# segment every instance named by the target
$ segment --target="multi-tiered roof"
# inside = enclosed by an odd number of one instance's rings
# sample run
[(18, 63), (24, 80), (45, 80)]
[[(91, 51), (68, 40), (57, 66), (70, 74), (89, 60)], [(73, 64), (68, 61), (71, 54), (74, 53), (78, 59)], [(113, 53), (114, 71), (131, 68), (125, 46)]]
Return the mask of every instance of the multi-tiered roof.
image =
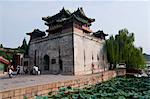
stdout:
[(89, 26), (91, 26), (91, 23), (95, 21), (95, 19), (89, 18), (86, 16), (82, 8), (78, 8), (75, 12), (71, 13), (69, 10), (65, 10), (64, 8), (57, 14), (52, 16), (44, 17), (41, 19), (43, 20), (47, 23), (45, 23), (48, 27), (49, 25), (49, 30), (46, 32), (51, 32), (49, 31), (54, 30), (60, 28), (68, 23), (73, 22), (77, 22), (82, 26), (82, 30), (83, 29), (87, 32), (91, 32), (91, 29), (90, 31)]
[[(72, 13), (69, 10), (65, 10), (64, 8), (58, 13), (52, 16), (43, 17), (42, 20), (46, 21), (45, 22), (45, 26), (46, 24), (49, 28), (49, 29), (45, 31), (48, 32), (50, 34), (60, 33), (64, 30), (70, 28), (71, 28), (73, 32), (73, 28), (77, 28), (83, 32), (84, 33), (92, 33), (92, 30), (90, 28), (91, 24), (96, 20), (91, 18), (90, 18), (86, 16), (82, 8), (83, 7), (79, 8), (77, 10)], [(36, 28), (33, 32), (29, 33), (26, 34), (29, 35), (30, 35), (32, 39), (45, 36), (46, 35), (45, 32), (41, 31), (37, 29)], [(105, 39), (105, 35), (106, 36), (108, 35), (106, 34), (102, 31), (98, 31), (93, 33), (93, 36), (101, 39)]]

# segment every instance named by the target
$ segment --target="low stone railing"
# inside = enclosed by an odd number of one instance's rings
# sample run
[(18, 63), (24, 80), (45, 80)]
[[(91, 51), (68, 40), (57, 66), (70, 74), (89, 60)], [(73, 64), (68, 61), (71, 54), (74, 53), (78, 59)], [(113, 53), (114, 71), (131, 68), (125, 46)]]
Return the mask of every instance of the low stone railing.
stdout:
[(116, 70), (106, 71), (98, 74), (86, 75), (79, 78), (76, 78), (71, 80), (67, 80), (51, 83), (42, 85), (28, 86), (30, 87), (16, 89), (5, 91), (1, 91), (0, 94), (0, 99), (24, 99), (24, 97), (27, 97), (28, 99), (32, 99), (36, 96), (39, 96), (48, 95), (49, 92), (55, 91), (59, 89), (61, 87), (65, 87), (69, 86), (74, 87), (81, 87), (85, 85), (92, 84), (94, 84), (101, 83), (101, 82), (109, 80), (117, 76), (121, 76), (126, 74), (126, 70), (124, 69), (120, 69)]

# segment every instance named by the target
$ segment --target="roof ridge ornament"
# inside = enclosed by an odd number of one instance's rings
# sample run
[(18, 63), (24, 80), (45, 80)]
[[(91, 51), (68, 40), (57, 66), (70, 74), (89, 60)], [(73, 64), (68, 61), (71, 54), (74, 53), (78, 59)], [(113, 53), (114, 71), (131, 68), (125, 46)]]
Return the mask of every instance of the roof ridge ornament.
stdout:
[(60, 9), (60, 12), (65, 11), (64, 5), (61, 11)]
[(79, 9), (81, 13), (85, 16), (85, 14), (82, 7), (79, 8), (81, 9)]

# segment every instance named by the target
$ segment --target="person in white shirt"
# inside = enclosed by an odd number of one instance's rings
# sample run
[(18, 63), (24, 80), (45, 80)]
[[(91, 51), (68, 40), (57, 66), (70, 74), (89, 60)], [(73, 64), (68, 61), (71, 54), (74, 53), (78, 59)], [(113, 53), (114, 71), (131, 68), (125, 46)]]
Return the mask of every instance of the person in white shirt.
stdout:
[(38, 67), (37, 66), (33, 66), (33, 74), (39, 75), (38, 74)]
[(11, 68), (9, 68), (9, 72), (8, 73), (10, 78), (12, 78), (13, 74), (12, 75), (13, 72)]

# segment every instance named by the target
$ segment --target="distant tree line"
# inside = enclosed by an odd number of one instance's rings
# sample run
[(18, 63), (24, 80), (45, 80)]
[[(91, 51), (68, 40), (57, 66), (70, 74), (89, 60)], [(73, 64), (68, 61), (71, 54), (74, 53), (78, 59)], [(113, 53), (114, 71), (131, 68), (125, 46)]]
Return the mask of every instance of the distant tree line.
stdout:
[[(18, 48), (13, 48), (13, 49), (12, 48), (5, 48), (5, 47), (4, 48), (2, 44), (0, 44), (0, 48), (3, 48), (4, 50), (0, 50), (0, 56), (3, 56), (6, 59), (10, 61), (11, 60), (15, 62), (15, 59), (13, 58), (15, 54), (18, 52), (24, 53), (24, 55), (27, 55), (28, 54), (28, 45), (26, 39), (23, 40), (21, 47), (20, 46)], [(10, 50), (13, 50), (13, 52), (10, 54), (5, 53)], [(5, 50), (5, 51), (4, 51)]]
[(28, 47), (29, 47), (25, 38), (24, 37), (21, 47), (19, 45), (18, 49), (23, 51), (25, 55), (28, 55)]
[[(2, 56), (6, 59), (10, 61), (11, 59), (12, 61), (12, 56), (11, 56), (7, 54), (6, 53), (5, 51), (1, 50), (0, 51), (0, 56)], [(3, 46), (4, 45), (0, 44), (0, 48), (3, 48)]]
[(121, 63), (125, 63), (128, 69), (129, 68), (144, 68), (144, 66), (145, 62), (144, 57), (142, 53), (142, 48), (138, 48), (134, 46), (135, 36), (134, 38), (134, 33), (129, 33), (127, 29), (121, 29), (118, 34), (114, 36), (110, 36), (110, 37), (107, 41), (106, 39), (106, 43), (107, 55), (108, 61), (110, 64), (110, 69), (114, 69), (116, 65), (116, 64)]

